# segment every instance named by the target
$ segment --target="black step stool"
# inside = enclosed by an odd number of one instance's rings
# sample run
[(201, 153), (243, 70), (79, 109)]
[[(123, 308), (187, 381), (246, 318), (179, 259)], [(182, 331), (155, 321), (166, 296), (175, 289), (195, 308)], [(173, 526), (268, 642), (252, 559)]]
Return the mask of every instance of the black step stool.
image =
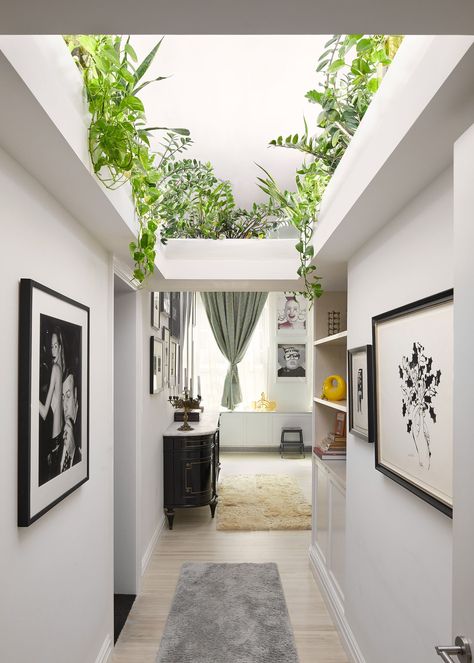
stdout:
[[(304, 445), (303, 438), (303, 432), (301, 427), (283, 427), (281, 431), (280, 456), (283, 457), (283, 453), (287, 451), (298, 451), (305, 457)], [(287, 434), (294, 436), (298, 436), (298, 439), (286, 439)]]

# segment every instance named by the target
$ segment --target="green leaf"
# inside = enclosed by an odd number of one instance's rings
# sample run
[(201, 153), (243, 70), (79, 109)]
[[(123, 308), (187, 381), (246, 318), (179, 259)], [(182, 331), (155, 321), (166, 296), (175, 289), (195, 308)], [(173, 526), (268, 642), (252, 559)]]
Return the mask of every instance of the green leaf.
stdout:
[(134, 111), (144, 112), (144, 108), (143, 103), (139, 98), (132, 95), (129, 95), (124, 98), (121, 103), (121, 108), (128, 108)]
[(357, 42), (356, 48), (358, 53), (362, 53), (371, 49), (372, 45), (372, 41), (373, 40), (365, 38), (367, 39), (361, 39), (361, 40)]
[(80, 45), (89, 53), (93, 55), (95, 53), (97, 46), (97, 40), (93, 36), (85, 35), (78, 35), (77, 39)]
[(344, 59), (337, 59), (332, 63), (328, 69), (328, 73), (333, 73), (337, 71), (342, 68), (345, 64), (345, 63)]
[(304, 246), (303, 242), (299, 241), (295, 246), (296, 250), (300, 253), (302, 253), (304, 250)]
[(154, 47), (138, 67), (135, 73), (135, 81), (138, 82), (144, 75), (150, 66), (156, 54), (160, 47), (164, 37), (162, 37), (158, 43)]
[(156, 78), (145, 82), (144, 82), (138, 86), (133, 90), (133, 92), (134, 96), (136, 94), (145, 87), (150, 84), (154, 82), (158, 82), (162, 80), (165, 80), (170, 77), (166, 76), (160, 76)]
[(367, 85), (368, 88), (370, 92), (375, 93), (378, 89), (380, 84), (380, 80), (377, 78), (374, 78), (370, 79)]
[(316, 69), (316, 72), (319, 72), (323, 70), (329, 62), (329, 59), (326, 59), (319, 63)]
[(127, 44), (125, 46), (125, 50), (126, 52), (131, 58), (134, 62), (137, 62), (138, 60), (137, 56), (135, 51), (128, 41), (127, 40)]

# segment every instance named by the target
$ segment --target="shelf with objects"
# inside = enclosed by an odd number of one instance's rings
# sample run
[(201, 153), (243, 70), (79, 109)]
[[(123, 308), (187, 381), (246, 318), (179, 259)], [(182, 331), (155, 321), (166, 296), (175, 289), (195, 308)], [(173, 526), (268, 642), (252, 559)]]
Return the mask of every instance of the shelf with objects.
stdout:
[(313, 389), (313, 436), (314, 444), (312, 458), (313, 486), (313, 516), (310, 555), (313, 570), (331, 598), (342, 609), (344, 600), (345, 538), (346, 415), (347, 411), (346, 391), (347, 371), (347, 292), (327, 292), (314, 304), (314, 333), (313, 348), (314, 352)]

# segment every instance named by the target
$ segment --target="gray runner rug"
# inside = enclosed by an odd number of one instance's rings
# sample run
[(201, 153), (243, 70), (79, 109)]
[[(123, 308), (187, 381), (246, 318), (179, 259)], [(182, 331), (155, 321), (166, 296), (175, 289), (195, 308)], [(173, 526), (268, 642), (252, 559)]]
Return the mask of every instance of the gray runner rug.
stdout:
[(251, 563), (232, 564), (218, 563), (195, 563), (187, 562), (183, 564), (157, 657), (157, 663), (298, 663), (298, 659), (286, 604), (277, 567), (274, 563), (257, 564)]

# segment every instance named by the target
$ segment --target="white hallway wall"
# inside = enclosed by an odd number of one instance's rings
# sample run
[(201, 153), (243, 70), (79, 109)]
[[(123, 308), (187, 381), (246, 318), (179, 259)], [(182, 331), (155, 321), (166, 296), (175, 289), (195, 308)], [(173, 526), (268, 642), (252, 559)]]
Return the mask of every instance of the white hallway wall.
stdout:
[[(430, 663), (435, 659), (434, 644), (451, 641), (452, 539), (452, 520), (374, 469), (374, 446), (348, 434), (346, 555), (347, 561), (346, 616), (367, 663), (398, 663), (403, 660)], [(371, 343), (371, 317), (453, 286), (453, 202), (452, 169), (440, 176), (354, 256), (348, 265), (348, 348)]]
[[(0, 330), (0, 363), (2, 370), (0, 385), (0, 419), (2, 423), (2, 461), (0, 465), (0, 546), (2, 598), (0, 602), (0, 661), (7, 663), (24, 663), (30, 661), (53, 663), (93, 663), (113, 636), (113, 617), (112, 608), (113, 578), (112, 461), (113, 457), (112, 310), (112, 266), (108, 255), (47, 192), (4, 152), (0, 149), (0, 181), (2, 257), (0, 268), (2, 319)], [(21, 277), (32, 278), (90, 307), (90, 480), (28, 528), (17, 528), (17, 419), (18, 357), (18, 282)]]

